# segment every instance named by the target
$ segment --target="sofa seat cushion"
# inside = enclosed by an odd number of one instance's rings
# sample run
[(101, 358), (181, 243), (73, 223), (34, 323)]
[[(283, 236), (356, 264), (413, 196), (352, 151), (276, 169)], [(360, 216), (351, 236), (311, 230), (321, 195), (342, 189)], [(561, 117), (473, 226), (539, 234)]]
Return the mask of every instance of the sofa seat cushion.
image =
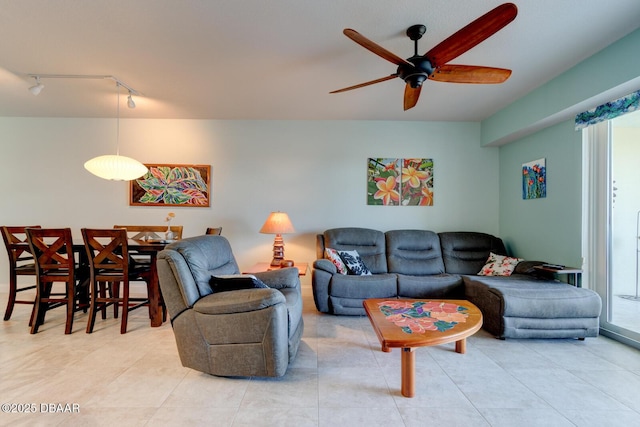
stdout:
[(506, 338), (532, 338), (543, 339), (550, 338), (576, 338), (597, 337), (599, 333), (599, 317), (579, 318), (559, 318), (551, 319), (512, 317), (504, 317), (504, 331), (503, 336)]
[(277, 304), (286, 302), (285, 296), (280, 291), (269, 288), (257, 288), (253, 289), (244, 289), (231, 292), (221, 292), (210, 294), (200, 299), (193, 305), (193, 309), (197, 312), (202, 314), (211, 315), (228, 314), (260, 310)]
[(377, 274), (369, 276), (335, 275), (331, 283), (330, 296), (338, 297), (362, 299), (369, 298), (384, 298), (392, 296), (397, 296), (397, 279), (395, 274)]
[(601, 300), (598, 294), (591, 290), (572, 286), (565, 283), (547, 280), (540, 280), (529, 276), (516, 274), (508, 277), (474, 276), (464, 276), (466, 296), (472, 300), (484, 292), (491, 292), (503, 300), (502, 316), (509, 317), (544, 318), (548, 319), (561, 318), (576, 318), (599, 317), (601, 308)]
[(390, 274), (377, 274), (370, 276), (350, 276), (334, 275), (329, 290), (329, 296), (330, 312), (341, 315), (362, 315), (366, 314), (362, 303), (365, 299), (372, 298), (397, 298), (397, 280), (396, 275)]
[(463, 281), (461, 275), (439, 274), (435, 275), (417, 276), (398, 274), (398, 296), (402, 298), (444, 298), (455, 299), (462, 298), (464, 292)]

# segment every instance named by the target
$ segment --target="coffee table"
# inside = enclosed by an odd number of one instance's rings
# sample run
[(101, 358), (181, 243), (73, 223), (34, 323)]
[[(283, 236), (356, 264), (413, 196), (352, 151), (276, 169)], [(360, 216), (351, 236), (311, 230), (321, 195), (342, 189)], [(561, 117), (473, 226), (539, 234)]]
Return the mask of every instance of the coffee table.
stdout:
[(401, 394), (406, 397), (413, 397), (415, 393), (415, 347), (438, 345), (455, 341), (455, 352), (464, 354), (466, 350), (466, 338), (479, 330), (482, 325), (482, 315), (479, 309), (469, 301), (463, 300), (396, 299), (368, 299), (363, 302), (365, 310), (370, 321), (382, 346), (382, 351), (390, 352), (392, 348), (401, 348)]

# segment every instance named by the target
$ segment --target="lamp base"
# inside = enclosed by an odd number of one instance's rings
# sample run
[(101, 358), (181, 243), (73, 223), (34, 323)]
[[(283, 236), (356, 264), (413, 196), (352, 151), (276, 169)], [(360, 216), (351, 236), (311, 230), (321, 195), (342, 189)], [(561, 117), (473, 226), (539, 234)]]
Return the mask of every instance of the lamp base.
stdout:
[(284, 258), (284, 242), (281, 234), (277, 234), (274, 239), (273, 252), (273, 259), (270, 265), (273, 267), (279, 267)]

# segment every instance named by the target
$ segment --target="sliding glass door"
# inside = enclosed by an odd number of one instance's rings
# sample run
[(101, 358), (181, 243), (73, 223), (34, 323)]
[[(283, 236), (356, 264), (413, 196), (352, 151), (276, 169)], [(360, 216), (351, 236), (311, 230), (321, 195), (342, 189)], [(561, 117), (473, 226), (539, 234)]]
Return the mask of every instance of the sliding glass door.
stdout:
[(599, 293), (603, 301), (603, 310), (601, 318), (601, 330), (604, 334), (640, 348), (640, 298), (638, 284), (639, 278), (640, 246), (640, 110), (588, 127), (583, 132), (583, 248), (586, 285)]
[(617, 326), (640, 334), (640, 295), (638, 270), (640, 234), (640, 110), (611, 120), (610, 152), (611, 184), (611, 207), (610, 241), (611, 253), (611, 277), (609, 297), (611, 301), (610, 323)]

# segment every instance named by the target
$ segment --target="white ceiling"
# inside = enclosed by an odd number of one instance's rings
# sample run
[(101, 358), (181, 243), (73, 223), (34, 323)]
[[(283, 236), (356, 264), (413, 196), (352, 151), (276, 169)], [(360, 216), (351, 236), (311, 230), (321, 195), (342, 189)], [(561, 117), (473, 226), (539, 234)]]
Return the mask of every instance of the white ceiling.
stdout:
[[(426, 24), (427, 32), (420, 42), (420, 54), (504, 1), (492, 0), (141, 0), (0, 0), (0, 116), (115, 117), (116, 86), (111, 80), (42, 80), (46, 87), (37, 98), (26, 89), (34, 83), (26, 73), (113, 75), (145, 95), (136, 99), (137, 109), (121, 108), (121, 116), (135, 118), (246, 119), (337, 119), (478, 121), (489, 116), (640, 26), (640, 0), (516, 0), (518, 16), (510, 25), (450, 63), (510, 68), (514, 74), (502, 85), (467, 85), (426, 81), (418, 106), (405, 112), (402, 107), (404, 84), (400, 78), (340, 94), (329, 94), (330, 91), (393, 74), (396, 66), (369, 52), (343, 35), (343, 28), (352, 28), (401, 57), (413, 56), (413, 43), (405, 35), (406, 28), (414, 24)], [(607, 71), (605, 65), (594, 73)]]

